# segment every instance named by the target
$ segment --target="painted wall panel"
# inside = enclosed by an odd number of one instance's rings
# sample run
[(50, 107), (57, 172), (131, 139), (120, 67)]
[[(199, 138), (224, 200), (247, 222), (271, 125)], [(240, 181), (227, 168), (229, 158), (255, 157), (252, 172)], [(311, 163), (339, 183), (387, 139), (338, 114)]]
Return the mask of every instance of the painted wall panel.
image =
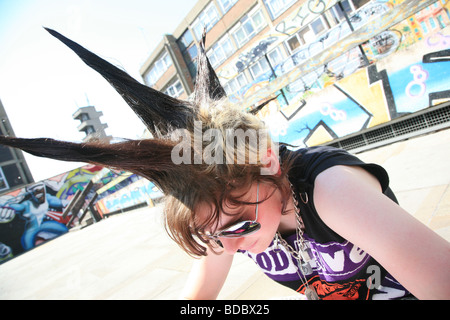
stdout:
[[(63, 211), (78, 190), (82, 190), (93, 177), (103, 169), (99, 166), (87, 165), (48, 179), (31, 184), (0, 196), (0, 262), (4, 261), (33, 248), (40, 244), (66, 233), (71, 226), (65, 226), (70, 222), (71, 214), (63, 219)], [(103, 176), (99, 182), (100, 184), (107, 183), (117, 175), (110, 172)], [(78, 222), (75, 218), (73, 223)]]
[[(364, 129), (371, 128), (397, 118), (450, 100), (450, 26), (449, 1), (427, 1), (432, 4), (410, 16), (401, 12), (408, 18), (382, 32), (374, 27), (379, 24), (380, 28), (386, 24), (385, 15), (408, 1), (373, 1), (350, 15), (350, 20), (356, 32), (367, 31), (372, 35), (369, 41), (346, 52), (324, 65), (320, 65), (312, 72), (297, 71), (295, 79), (282, 89), (282, 94), (258, 114), (269, 126), (274, 139), (302, 147), (320, 144), (355, 133)], [(307, 61), (316, 53), (328, 52), (333, 44), (346, 39), (349, 34), (347, 22), (342, 22), (295, 52), (289, 58), (274, 66), (275, 74), (270, 71), (261, 75), (239, 91), (230, 96), (230, 100), (235, 103), (245, 103), (252, 97), (272, 86), (275, 79), (295, 70), (295, 66)], [(286, 45), (286, 40), (309, 22), (293, 16), (287, 18), (285, 22), (279, 24), (267, 34), (262, 36), (258, 46), (265, 46), (268, 54), (279, 45)], [(239, 70), (238, 65), (255, 63), (261, 56), (242, 54), (238, 60), (219, 70), (219, 75), (224, 82)], [(257, 52), (257, 47), (248, 49), (248, 52)], [(306, 12), (307, 7), (302, 7), (297, 12)], [(315, 13), (315, 18), (325, 11)], [(249, 56), (253, 56), (253, 61), (249, 61)]]

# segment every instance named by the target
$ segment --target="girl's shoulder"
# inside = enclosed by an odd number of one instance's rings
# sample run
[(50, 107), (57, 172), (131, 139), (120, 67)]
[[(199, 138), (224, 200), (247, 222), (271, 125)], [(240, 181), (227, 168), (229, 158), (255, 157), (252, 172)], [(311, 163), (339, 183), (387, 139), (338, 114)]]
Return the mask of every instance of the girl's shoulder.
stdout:
[(319, 146), (300, 148), (295, 150), (289, 149), (285, 146), (280, 146), (280, 156), (282, 160), (288, 157), (293, 157), (293, 164), (289, 173), (290, 180), (296, 184), (300, 184), (313, 186), (316, 179), (319, 174), (328, 169), (335, 166), (356, 166), (366, 170), (378, 179), (382, 187), (383, 192), (388, 189), (389, 183), (389, 176), (385, 169), (380, 165), (373, 163), (366, 163), (347, 151), (342, 149), (326, 146)]

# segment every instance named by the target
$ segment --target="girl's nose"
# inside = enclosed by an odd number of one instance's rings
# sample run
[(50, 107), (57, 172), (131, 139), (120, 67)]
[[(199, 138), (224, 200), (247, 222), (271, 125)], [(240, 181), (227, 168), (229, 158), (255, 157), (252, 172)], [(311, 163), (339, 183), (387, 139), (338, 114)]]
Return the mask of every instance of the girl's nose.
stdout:
[(226, 253), (231, 255), (237, 252), (244, 239), (245, 238), (220, 238), (220, 240)]

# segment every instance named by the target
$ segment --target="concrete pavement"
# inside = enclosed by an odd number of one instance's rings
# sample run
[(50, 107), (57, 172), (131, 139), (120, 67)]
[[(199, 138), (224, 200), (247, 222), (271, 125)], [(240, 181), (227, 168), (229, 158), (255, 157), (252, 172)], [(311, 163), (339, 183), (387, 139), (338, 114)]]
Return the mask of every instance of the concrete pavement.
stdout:
[[(69, 233), (42, 245), (5, 263), (0, 266), (0, 299), (176, 299), (184, 285), (193, 260), (179, 249), (168, 237), (163, 229), (161, 219), (161, 206), (153, 208), (144, 208), (108, 218), (86, 228)], [(402, 206), (418, 219), (445, 238), (450, 241), (450, 170), (448, 166), (450, 155), (450, 130), (444, 130), (362, 153), (357, 155), (365, 161), (383, 165), (390, 174), (392, 187)], [(237, 255), (230, 274), (218, 299), (258, 299), (299, 298), (298, 294), (271, 281), (259, 270), (251, 260), (241, 255)]]

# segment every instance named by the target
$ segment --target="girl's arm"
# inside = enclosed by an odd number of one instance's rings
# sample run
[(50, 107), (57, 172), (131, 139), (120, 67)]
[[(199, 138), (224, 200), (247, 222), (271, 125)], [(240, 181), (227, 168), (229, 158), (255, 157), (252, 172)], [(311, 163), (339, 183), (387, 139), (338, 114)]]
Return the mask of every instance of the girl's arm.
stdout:
[(409, 291), (419, 299), (450, 299), (450, 246), (449, 242), (439, 236), (383, 194), (378, 179), (359, 167), (337, 166), (323, 171), (316, 179), (315, 183), (314, 198), (315, 207), (322, 220), (339, 235), (353, 243), (376, 259), (379, 263)]
[(233, 255), (230, 255), (224, 252), (220, 254), (216, 254), (208, 248), (208, 255), (196, 260), (193, 265), (184, 289), (181, 294), (181, 299), (192, 299), (207, 300), (216, 299), (220, 292), (229, 272), (233, 259)]

